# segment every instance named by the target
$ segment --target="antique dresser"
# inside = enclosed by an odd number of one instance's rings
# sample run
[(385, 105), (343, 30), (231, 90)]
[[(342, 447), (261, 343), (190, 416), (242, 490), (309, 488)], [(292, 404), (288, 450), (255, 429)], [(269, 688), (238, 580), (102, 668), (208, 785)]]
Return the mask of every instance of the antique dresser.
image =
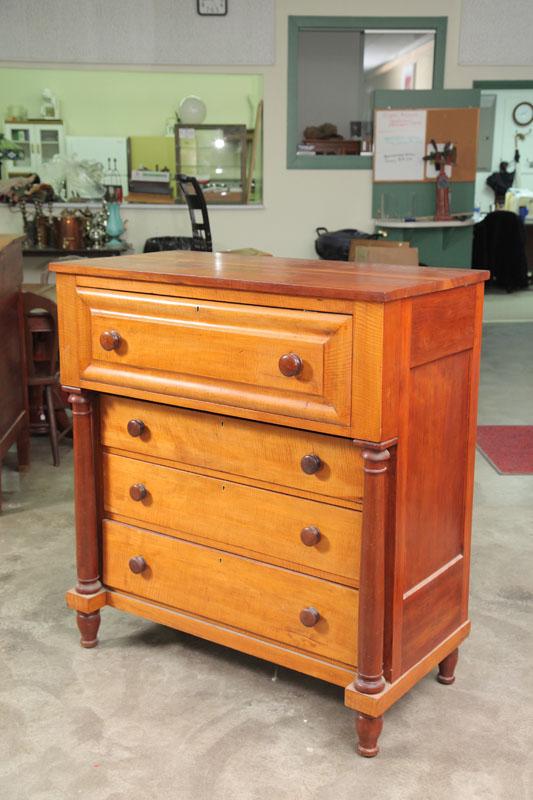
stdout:
[(101, 608), (108, 605), (345, 687), (345, 705), (355, 710), (359, 754), (375, 756), (384, 712), (435, 666), (441, 683), (453, 683), (458, 647), (469, 632), (468, 587), (479, 352), (485, 272), (368, 265), (187, 252), (55, 263), (60, 321), (62, 383), (70, 393), (74, 421), (77, 560), (77, 586), (67, 594), (68, 605), (76, 611), (83, 647), (96, 645)]

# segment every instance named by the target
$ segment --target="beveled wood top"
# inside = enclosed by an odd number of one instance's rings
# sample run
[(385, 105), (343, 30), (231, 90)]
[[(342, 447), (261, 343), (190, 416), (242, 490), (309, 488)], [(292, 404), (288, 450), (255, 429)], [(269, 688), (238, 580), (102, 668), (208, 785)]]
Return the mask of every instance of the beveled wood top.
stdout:
[(54, 272), (102, 278), (120, 278), (140, 281), (311, 297), (384, 302), (478, 283), (488, 279), (490, 275), (489, 271), (368, 264), (361, 265), (351, 262), (274, 258), (266, 256), (245, 256), (238, 254), (169, 251), (137, 255), (58, 262), (49, 265)]

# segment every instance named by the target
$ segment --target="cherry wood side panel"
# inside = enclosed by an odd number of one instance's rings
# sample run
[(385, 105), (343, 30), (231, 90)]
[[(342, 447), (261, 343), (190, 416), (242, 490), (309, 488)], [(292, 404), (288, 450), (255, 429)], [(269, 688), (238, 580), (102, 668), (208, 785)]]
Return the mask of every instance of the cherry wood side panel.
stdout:
[[(297, 564), (304, 568), (329, 573), (330, 579), (357, 585), (359, 569), (361, 513), (320, 503), (166, 467), (116, 455), (103, 454), (105, 515), (120, 514), (150, 528), (154, 525), (174, 530), (176, 536), (189, 539), (199, 537), (223, 549), (245, 549), (251, 557), (261, 560), (276, 559)], [(319, 530), (318, 544), (307, 545), (302, 542), (301, 531), (308, 526)], [(146, 489), (146, 497), (138, 502), (130, 497), (130, 486), (141, 483)]]
[(403, 349), (404, 366), (400, 396), (400, 430), (398, 452), (396, 535), (392, 616), (391, 678), (395, 679), (467, 620), (467, 576), (469, 556), (477, 385), (482, 296), (474, 288), (462, 288), (426, 298), (416, 298), (411, 303), (412, 325), (408, 326)]
[(416, 592), (406, 595), (404, 604), (403, 623), (402, 662), (404, 670), (414, 664), (460, 626), (463, 621), (461, 607), (464, 562), (460, 555), (451, 565), (431, 580), (423, 584)]
[[(104, 580), (106, 586), (247, 631), (333, 661), (352, 666), (356, 663), (356, 649), (358, 593), (354, 589), (256, 562), (220, 551), (105, 520), (103, 528)], [(306, 608), (316, 609), (321, 617), (313, 627), (306, 627), (300, 620), (300, 612)], [(129, 559), (141, 555), (147, 565), (143, 572), (136, 574), (129, 569)]]
[[(350, 440), (218, 415), (101, 394), (101, 438), (104, 446), (120, 449), (142, 457), (148, 456), (175, 461), (176, 465), (207, 469), (244, 479), (254, 479), (276, 487), (302, 490), (307, 493), (360, 502), (363, 494), (363, 474), (360, 451)], [(300, 461), (307, 454), (317, 454), (323, 465), (317, 473), (304, 474)], [(128, 424), (133, 419), (142, 423), (142, 431), (138, 437), (128, 434)]]
[[(350, 427), (350, 411), (352, 321), (351, 316), (188, 300), (78, 288), (78, 297), (89, 313), (89, 325), (85, 326), (88, 317), (82, 317), (79, 334), (89, 354), (88, 364), (82, 357), (80, 364), (81, 378), (86, 382), (103, 382), (111, 386), (147, 389), (178, 397), (208, 400), (229, 405), (336, 424), (341, 427)], [(279, 365), (280, 356), (296, 352), (303, 365), (299, 373), (291, 378), (283, 375)], [(117, 343), (101, 342), (101, 336), (111, 331)]]
[(474, 343), (475, 325), (476, 287), (463, 287), (452, 291), (435, 294), (428, 297), (413, 300), (411, 342), (411, 366), (416, 366), (462, 350), (471, 349)]
[(410, 434), (406, 466), (409, 480), (403, 500), (405, 504), (405, 545), (408, 556), (405, 567), (404, 592), (409, 590), (463, 551), (464, 535), (468, 417), (471, 352), (465, 351), (413, 369), (411, 375), (411, 393), (409, 415)]

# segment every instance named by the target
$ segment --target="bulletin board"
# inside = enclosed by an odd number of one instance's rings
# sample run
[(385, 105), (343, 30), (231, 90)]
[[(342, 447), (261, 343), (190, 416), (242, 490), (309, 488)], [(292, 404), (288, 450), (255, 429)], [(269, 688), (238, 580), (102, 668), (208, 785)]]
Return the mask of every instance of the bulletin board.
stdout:
[(431, 149), (430, 143), (433, 138), (440, 148), (447, 142), (451, 142), (457, 149), (457, 163), (451, 168), (451, 177), (454, 182), (466, 182), (475, 181), (476, 175), (479, 108), (465, 107), (467, 108), (442, 108), (410, 109), (392, 108), (375, 110), (374, 123), (374, 182), (434, 182), (437, 171), (426, 170), (426, 162), (422, 159)]

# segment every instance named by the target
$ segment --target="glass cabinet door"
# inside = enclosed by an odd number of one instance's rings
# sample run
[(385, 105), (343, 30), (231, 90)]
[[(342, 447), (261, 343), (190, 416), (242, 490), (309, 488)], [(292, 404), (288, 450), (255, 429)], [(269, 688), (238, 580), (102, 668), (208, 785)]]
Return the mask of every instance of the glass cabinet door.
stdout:
[(205, 125), (192, 126), (178, 125), (176, 129), (176, 149), (178, 173), (182, 173), (196, 178), (202, 186), (205, 199), (209, 203), (244, 203), (246, 178), (246, 126), (242, 125), (227, 126)]
[(19, 159), (13, 163), (13, 169), (19, 170), (30, 169), (31, 167), (31, 154), (30, 131), (29, 127), (11, 127), (6, 133), (7, 137), (19, 145), (23, 153), (23, 159)]
[(56, 155), (60, 155), (60, 135), (57, 129), (46, 127), (38, 129), (38, 133), (40, 156), (41, 163), (48, 163)]

